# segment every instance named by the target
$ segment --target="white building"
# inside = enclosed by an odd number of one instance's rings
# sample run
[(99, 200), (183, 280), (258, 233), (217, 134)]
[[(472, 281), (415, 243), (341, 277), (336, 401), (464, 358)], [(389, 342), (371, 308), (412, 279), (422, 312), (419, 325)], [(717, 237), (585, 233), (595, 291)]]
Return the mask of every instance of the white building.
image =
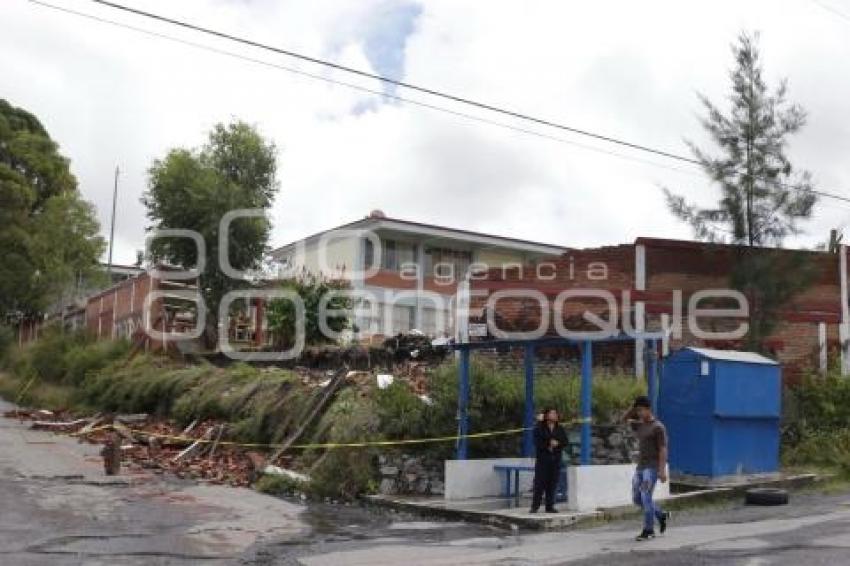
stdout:
[(416, 329), (432, 336), (453, 336), (456, 330), (455, 315), (458, 288), (469, 277), (489, 269), (509, 269), (538, 261), (545, 257), (564, 254), (565, 247), (386, 217), (381, 211), (375, 211), (362, 219), (312, 235), (274, 250), (271, 255), (280, 263), (282, 279), (306, 273), (336, 279), (348, 279), (354, 296), (358, 298), (355, 319), (360, 338), (387, 336)]

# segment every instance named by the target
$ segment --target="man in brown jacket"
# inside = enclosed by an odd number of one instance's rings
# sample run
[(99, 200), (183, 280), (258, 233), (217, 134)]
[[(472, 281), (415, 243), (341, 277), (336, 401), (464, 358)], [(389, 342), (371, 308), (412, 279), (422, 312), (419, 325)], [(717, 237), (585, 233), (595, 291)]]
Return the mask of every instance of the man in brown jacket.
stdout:
[(664, 512), (653, 500), (653, 491), (657, 481), (667, 482), (667, 463), (668, 449), (666, 427), (652, 414), (650, 398), (639, 395), (635, 400), (631, 409), (624, 415), (624, 419), (630, 426), (638, 439), (639, 453), (637, 465), (632, 482), (633, 502), (643, 509), (643, 528), (636, 540), (643, 541), (655, 538), (654, 523), (658, 520), (660, 533), (664, 534), (670, 516), (669, 512)]

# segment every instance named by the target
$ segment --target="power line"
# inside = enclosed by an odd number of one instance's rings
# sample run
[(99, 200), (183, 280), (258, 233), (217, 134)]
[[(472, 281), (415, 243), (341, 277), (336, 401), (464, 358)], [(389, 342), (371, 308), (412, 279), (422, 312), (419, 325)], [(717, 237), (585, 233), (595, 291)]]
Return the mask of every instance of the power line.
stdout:
[[(103, 0), (88, 0), (91, 2), (184, 28), (335, 69), (486, 110), (542, 125), (559, 129), (615, 144), (696, 165), (703, 165), (699, 160), (557, 123), (427, 88), (414, 85), (324, 60), (177, 20)], [(70, 14), (232, 57), (279, 69), (306, 77), (376, 95), (389, 99), (524, 133), (597, 152), (686, 174), (697, 175), (701, 174), (584, 144), (563, 138), (420, 101), (307, 72), (297, 69), (152, 31), (116, 21), (58, 6), (39, 0), (29, 0), (34, 4)], [(813, 189), (804, 189), (778, 181), (773, 181), (776, 185), (787, 189), (801, 191), (849, 203), (850, 197)]]
[(843, 12), (829, 5), (818, 0), (811, 0), (821, 8), (845, 20), (846, 21), (850, 22), (850, 15), (846, 14)]
[(361, 92), (378, 96), (401, 103), (415, 106), (482, 123), (599, 153), (684, 174), (702, 177), (702, 173), (696, 171), (683, 169), (654, 161), (597, 147), (561, 137), (463, 112), (359, 85), (304, 71), (299, 69), (199, 43), (94, 15), (55, 5), (39, 0), (28, 0), (32, 3), (61, 12), (121, 28), (221, 55), (284, 71), (307, 78), (344, 87)]
[(699, 160), (640, 144), (596, 133), (504, 108), (405, 82), (322, 59), (306, 55), (230, 34), (115, 3), (104, 0), (88, 0), (94, 3), (188, 29), (290, 57), (407, 89), (508, 116), (622, 146), (693, 164), (699, 164)]

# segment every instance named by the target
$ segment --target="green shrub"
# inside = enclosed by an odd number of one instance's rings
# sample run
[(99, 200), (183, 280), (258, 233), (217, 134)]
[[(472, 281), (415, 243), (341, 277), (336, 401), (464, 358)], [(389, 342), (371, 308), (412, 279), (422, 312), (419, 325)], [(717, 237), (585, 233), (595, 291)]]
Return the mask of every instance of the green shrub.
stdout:
[(36, 341), (6, 356), (5, 367), (19, 377), (34, 377), (43, 382), (76, 385), (81, 384), (87, 373), (102, 369), (115, 360), (125, 357), (129, 351), (129, 343), (123, 340), (95, 342), (81, 332), (62, 331), (59, 327), (51, 327), (44, 330)]
[[(301, 277), (284, 281), (280, 284), (283, 290), (295, 293), (302, 299), (304, 307), (303, 320), (304, 341), (309, 345), (327, 344), (333, 342), (333, 338), (322, 331), (320, 323), (320, 306), (324, 298), (327, 302), (326, 307), (328, 315), (324, 322), (335, 334), (350, 328), (350, 317), (342, 311), (352, 310), (352, 300), (340, 292), (348, 289), (350, 285), (347, 281), (306, 275)], [(266, 312), (269, 330), (272, 334), (277, 347), (291, 347), (294, 343), (297, 325), (295, 305), (291, 300), (276, 299), (269, 302)]]
[[(376, 410), (380, 420), (380, 430), (390, 438), (416, 438), (449, 436), (457, 433), (458, 366), (454, 362), (437, 367), (430, 380), (430, 404), (417, 397), (405, 383), (397, 383), (375, 393)], [(497, 431), (522, 427), (525, 409), (525, 388), (524, 377), (521, 373), (499, 370), (492, 364), (475, 361), (470, 370), (470, 400), (468, 410), (471, 432)], [(644, 382), (629, 376), (597, 375), (593, 381), (592, 410), (594, 424), (607, 424), (616, 422), (637, 396), (645, 392)], [(565, 421), (579, 417), (580, 378), (576, 375), (543, 374), (535, 378), (535, 409), (551, 406), (559, 409)], [(471, 456), (485, 456), (514, 455), (518, 453), (520, 440), (518, 435), (473, 440), (470, 444)], [(448, 457), (454, 449), (453, 443), (423, 445), (423, 449), (438, 457)]]
[(64, 382), (74, 385), (80, 385), (89, 373), (98, 371), (104, 368), (112, 362), (126, 357), (130, 349), (129, 342), (124, 340), (105, 341), (73, 346), (66, 351), (64, 360), (65, 370)]
[[(302, 465), (309, 466), (310, 483), (308, 487), (310, 493), (322, 497), (352, 498), (360, 494), (374, 492), (377, 488), (377, 459), (378, 449), (370, 447), (342, 447), (319, 452), (310, 451), (302, 455)], [(355, 389), (347, 389), (340, 392), (334, 402), (321, 418), (314, 432), (310, 437), (313, 443), (345, 443), (381, 440), (380, 425), (374, 402), (369, 396), (361, 396)]]
[(800, 383), (786, 388), (784, 399), (784, 414), (782, 444), (782, 459), (784, 464), (795, 466), (813, 466), (831, 469), (850, 478), (850, 380), (841, 376), (837, 369), (824, 376), (815, 374), (805, 376)]
[(843, 429), (850, 421), (850, 380), (835, 371), (825, 376), (813, 375), (805, 376), (800, 383), (786, 389), (785, 397), (786, 411), (788, 420), (795, 422), (802, 428), (822, 431), (836, 429)]
[(798, 466), (812, 466), (836, 470), (844, 476), (850, 478), (850, 428), (819, 431), (815, 430), (807, 430), (792, 444), (783, 447), (782, 461), (785, 465)]
[(277, 496), (289, 496), (308, 491), (308, 484), (286, 476), (265, 474), (261, 476), (258, 481), (254, 484), (254, 488), (259, 492)]
[(50, 327), (40, 334), (39, 339), (27, 347), (26, 352), (29, 366), (38, 378), (48, 382), (59, 383), (64, 380), (67, 370), (67, 361), (66, 356), (71, 349), (84, 346), (86, 342), (85, 334), (74, 332), (64, 332), (57, 327)]

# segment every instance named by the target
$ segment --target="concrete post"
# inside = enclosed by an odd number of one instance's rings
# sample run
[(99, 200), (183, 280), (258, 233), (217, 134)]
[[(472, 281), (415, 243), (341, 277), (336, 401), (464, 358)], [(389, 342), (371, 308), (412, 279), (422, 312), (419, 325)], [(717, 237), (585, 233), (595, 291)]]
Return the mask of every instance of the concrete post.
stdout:
[(839, 327), (841, 358), (841, 371), (843, 376), (850, 375), (850, 336), (848, 336), (848, 324), (850, 324), (850, 305), (848, 305), (848, 289), (847, 274), (846, 245), (842, 244), (839, 248), (840, 293), (841, 301), (841, 322)]
[(670, 323), (670, 315), (666, 313), (661, 313), (661, 327), (662, 337), (661, 341), (662, 349), (662, 357), (665, 357), (669, 355), (670, 345), (670, 336), (671, 332)]
[(255, 307), (255, 312), (254, 345), (260, 349), (265, 343), (264, 327), (265, 311), (265, 300), (259, 297), (254, 299)]
[(819, 360), (819, 369), (821, 374), (825, 374), (828, 368), (827, 351), (827, 330), (825, 322), (818, 322), (818, 338)]
[(657, 343), (655, 339), (649, 341), (648, 356), (648, 366), (647, 383), (648, 385), (647, 389), (651, 404), (652, 413), (657, 413), (657, 399), (658, 377)]
[[(424, 245), (418, 242), (415, 246), (415, 262), (417, 266), (417, 286), (414, 327), (424, 332), (423, 327), (423, 313), (422, 294), (424, 290)], [(435, 335), (444, 330), (445, 329), (435, 329)]]
[(469, 340), (469, 318), (470, 296), (470, 280), (467, 278), (459, 284), (456, 294), (455, 325), (455, 341), (458, 343), (467, 343)]
[[(635, 289), (638, 291), (646, 291), (646, 252), (644, 244), (637, 244), (635, 247)], [(642, 338), (635, 339), (635, 356), (634, 361), (636, 377), (642, 377), (645, 373), (644, 359), (645, 353), (645, 344)], [(635, 301), (635, 331), (639, 337), (645, 330), (645, 301)]]
[(103, 295), (101, 295), (99, 300), (98, 323), (97, 337), (100, 341), (102, 332), (102, 324), (103, 302)]
[(119, 293), (119, 288), (115, 288), (112, 294), (112, 312), (111, 333), (110, 338), (114, 340), (116, 332), (116, 321), (118, 304), (117, 301)]

